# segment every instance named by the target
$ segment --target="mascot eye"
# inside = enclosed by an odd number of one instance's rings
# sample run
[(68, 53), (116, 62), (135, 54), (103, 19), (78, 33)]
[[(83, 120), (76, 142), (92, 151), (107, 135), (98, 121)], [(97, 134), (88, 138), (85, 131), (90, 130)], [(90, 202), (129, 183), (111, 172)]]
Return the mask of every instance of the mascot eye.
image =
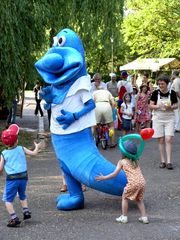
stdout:
[(57, 37), (53, 37), (53, 42), (52, 46), (55, 46), (53, 47), (57, 46), (58, 42), (58, 38)]
[(58, 41), (58, 46), (63, 46), (65, 44), (66, 40), (67, 39), (63, 36), (61, 36)]

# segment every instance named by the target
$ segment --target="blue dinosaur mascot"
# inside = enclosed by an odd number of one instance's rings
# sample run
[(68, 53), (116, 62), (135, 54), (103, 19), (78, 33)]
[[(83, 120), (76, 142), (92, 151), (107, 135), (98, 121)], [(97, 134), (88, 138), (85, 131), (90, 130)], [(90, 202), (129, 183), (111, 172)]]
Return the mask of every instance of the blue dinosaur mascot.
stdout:
[(105, 159), (100, 153), (95, 145), (91, 131), (91, 127), (96, 125), (94, 110), (95, 105), (90, 92), (91, 87), (90, 78), (87, 73), (83, 46), (81, 40), (76, 33), (69, 29), (64, 29), (55, 36), (53, 45), (42, 58), (35, 63), (35, 66), (40, 75), (49, 86), (43, 89), (41, 94), (46, 103), (46, 109), (51, 108), (51, 127), (50, 127), (53, 146), (60, 165), (65, 175), (69, 192), (68, 194), (62, 194), (57, 197), (57, 208), (61, 210), (69, 210), (80, 209), (84, 207), (84, 197), (81, 186), (82, 183), (91, 188), (107, 193), (115, 195), (122, 195), (124, 187), (128, 183), (123, 169), (116, 178), (103, 182), (97, 182), (94, 177), (101, 173), (105, 175), (111, 172), (115, 169), (115, 165)]

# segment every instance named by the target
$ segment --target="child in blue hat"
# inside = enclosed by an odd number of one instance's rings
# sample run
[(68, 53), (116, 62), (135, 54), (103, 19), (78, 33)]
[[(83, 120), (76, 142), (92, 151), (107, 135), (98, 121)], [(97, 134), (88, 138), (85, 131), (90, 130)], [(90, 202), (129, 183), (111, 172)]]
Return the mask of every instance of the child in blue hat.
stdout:
[(137, 156), (138, 156), (137, 152), (138, 150), (136, 145), (133, 141), (129, 140), (128, 140), (124, 142), (120, 140), (120, 149), (124, 156), (124, 159), (120, 160), (117, 165), (116, 169), (111, 173), (105, 176), (104, 175), (100, 175), (96, 177), (97, 182), (98, 181), (110, 179), (116, 176), (117, 176), (121, 169), (123, 169), (126, 174), (126, 175), (128, 182), (124, 189), (122, 197), (122, 214), (120, 217), (116, 218), (116, 221), (122, 223), (127, 223), (128, 221), (128, 216), (127, 218), (128, 210), (128, 200), (132, 200), (136, 202), (141, 214), (139, 221), (145, 224), (149, 223), (149, 221), (146, 213), (145, 206), (143, 201), (145, 188), (145, 180), (142, 173), (137, 161)]

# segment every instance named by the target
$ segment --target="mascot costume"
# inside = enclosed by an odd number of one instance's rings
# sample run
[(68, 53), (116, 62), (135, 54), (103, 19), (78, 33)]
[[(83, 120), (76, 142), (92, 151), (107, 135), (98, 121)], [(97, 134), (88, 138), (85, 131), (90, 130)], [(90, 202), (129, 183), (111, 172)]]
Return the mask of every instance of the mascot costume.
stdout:
[[(67, 194), (62, 194), (57, 197), (57, 208), (61, 210), (69, 210), (80, 209), (84, 207), (84, 197), (81, 186), (81, 183), (91, 188), (107, 193), (115, 195), (122, 195), (123, 190), (127, 183), (126, 175), (122, 169), (118, 176), (105, 182), (99, 182), (94, 179), (100, 172), (104, 175), (108, 174), (115, 169), (115, 165), (108, 161), (101, 155), (96, 146), (90, 128), (96, 124), (94, 111), (95, 105), (90, 92), (91, 88), (90, 78), (87, 73), (83, 46), (81, 41), (75, 32), (69, 29), (64, 29), (55, 36), (53, 45), (42, 58), (35, 63), (35, 67), (48, 86), (42, 89), (41, 96), (46, 101), (45, 108), (51, 108), (51, 127), (50, 127), (53, 146), (60, 165), (65, 175), (69, 193)], [(141, 144), (139, 155), (142, 153), (143, 147)]]

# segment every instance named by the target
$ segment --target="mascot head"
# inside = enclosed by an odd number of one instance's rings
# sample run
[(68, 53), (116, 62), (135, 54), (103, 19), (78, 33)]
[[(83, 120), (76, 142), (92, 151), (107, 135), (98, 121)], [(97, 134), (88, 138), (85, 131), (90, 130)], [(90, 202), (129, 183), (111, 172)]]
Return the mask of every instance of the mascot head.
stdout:
[(64, 29), (58, 33), (53, 39), (54, 40), (53, 45), (42, 58), (35, 63), (35, 66), (37, 70), (46, 83), (56, 86), (59, 86), (73, 82), (80, 77), (87, 74), (84, 54), (84, 50), (82, 42), (75, 32), (69, 29)]

